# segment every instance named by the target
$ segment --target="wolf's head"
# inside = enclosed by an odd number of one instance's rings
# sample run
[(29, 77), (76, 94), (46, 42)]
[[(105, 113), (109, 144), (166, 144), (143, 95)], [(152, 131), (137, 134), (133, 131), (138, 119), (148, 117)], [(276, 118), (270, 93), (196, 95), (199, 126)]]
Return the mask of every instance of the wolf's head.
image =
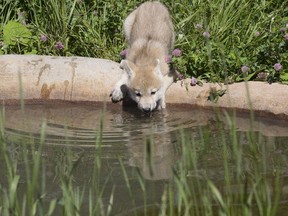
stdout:
[(160, 69), (160, 62), (157, 58), (152, 64), (150, 64), (143, 66), (139, 66), (128, 60), (122, 60), (121, 66), (127, 74), (128, 80), (128, 87), (131, 98), (137, 103), (139, 108), (144, 112), (150, 112), (156, 108), (160, 99), (162, 98), (165, 92), (164, 91), (162, 83), (163, 79), (163, 76)]

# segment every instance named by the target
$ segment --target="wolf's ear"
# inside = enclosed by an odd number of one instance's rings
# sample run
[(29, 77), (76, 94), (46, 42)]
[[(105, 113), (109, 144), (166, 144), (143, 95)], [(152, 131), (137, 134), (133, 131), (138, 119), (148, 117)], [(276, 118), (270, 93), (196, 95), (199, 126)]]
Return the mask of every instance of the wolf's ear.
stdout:
[(134, 63), (128, 60), (122, 60), (120, 63), (120, 68), (124, 69), (130, 78), (134, 76), (135, 72), (134, 73), (135, 67), (136, 67)]
[(155, 66), (154, 70), (155, 72), (158, 76), (162, 76), (162, 74), (160, 66), (160, 60), (158, 59), (156, 59), (154, 64)]

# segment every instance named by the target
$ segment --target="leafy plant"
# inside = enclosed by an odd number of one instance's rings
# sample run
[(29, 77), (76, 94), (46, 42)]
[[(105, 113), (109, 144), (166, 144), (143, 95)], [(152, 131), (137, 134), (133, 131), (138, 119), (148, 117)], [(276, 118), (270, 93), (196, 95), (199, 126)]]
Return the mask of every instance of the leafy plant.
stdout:
[(222, 89), (216, 90), (216, 88), (211, 88), (209, 93), (208, 100), (213, 101), (211, 102), (217, 103), (217, 102), (220, 96), (221, 98), (225, 93), (227, 91)]
[[(182, 53), (181, 57), (172, 61), (179, 71), (189, 77), (193, 76), (199, 80), (203, 79), (213, 82), (222, 82), (229, 83), (256, 79), (270, 82), (288, 82), (287, 78), (288, 58), (287, 50), (288, 46), (288, 21), (287, 17), (288, 9), (288, 2), (279, 0), (274, 1), (218, 0), (205, 1), (195, 0), (184, 0), (180, 2), (168, 0), (162, 1), (170, 10), (174, 23), (176, 35), (176, 42), (175, 47), (180, 49)], [(0, 42), (2, 43), (1, 54), (14, 54), (34, 53), (42, 55), (84, 56), (110, 59), (114, 61), (120, 61), (120, 53), (126, 46), (122, 30), (123, 21), (133, 9), (144, 1), (142, 0), (116, 1), (92, 0), (53, 0), (49, 1), (41, 0), (18, 0), (12, 1), (4, 0), (0, 8), (2, 14), (0, 18)], [(18, 43), (5, 45), (3, 28), (9, 21), (16, 22), (28, 28), (23, 32), (17, 32), (24, 35), (18, 35)], [(278, 62), (283, 66), (279, 74), (275, 72), (273, 66)], [(245, 65), (250, 68), (249, 72), (244, 76), (240, 69)], [(23, 43), (23, 39), (31, 33), (29, 43)], [(265, 78), (259, 78), (258, 74), (262, 75), (267, 74)]]
[(20, 53), (29, 54), (36, 54), (37, 52), (33, 47), (33, 40), (35, 40), (34, 36), (33, 38), (31, 32), (27, 27), (20, 23), (15, 21), (9, 21), (3, 28), (3, 41), (5, 45), (4, 49), (9, 50), (14, 48), (14, 49)]

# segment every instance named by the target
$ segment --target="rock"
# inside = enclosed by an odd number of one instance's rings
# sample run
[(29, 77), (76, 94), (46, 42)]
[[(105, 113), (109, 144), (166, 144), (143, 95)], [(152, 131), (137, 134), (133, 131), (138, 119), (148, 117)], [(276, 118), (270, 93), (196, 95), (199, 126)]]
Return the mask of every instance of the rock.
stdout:
[(51, 99), (58, 99), (72, 101), (101, 101), (108, 100), (111, 88), (121, 76), (121, 70), (119, 64), (109, 60), (78, 57), (62, 57), (46, 56), (24, 55), (5, 55), (0, 57), (0, 77), (1, 81), (0, 86), (0, 100), (19, 99), (19, 95), (20, 89), (19, 80), (22, 79), (22, 90), (24, 99), (42, 99), (46, 100)]
[[(223, 108), (236, 108), (242, 110), (250, 110), (251, 108), (256, 111), (264, 113), (272, 113), (279, 116), (284, 117), (288, 119), (288, 85), (281, 84), (277, 83), (270, 84), (263, 82), (251, 81), (247, 82), (235, 83), (227, 85), (219, 84), (204, 83), (202, 87), (198, 86), (188, 86), (188, 91), (179, 81), (168, 90), (166, 96), (166, 101), (172, 103), (186, 103), (204, 107), (212, 107), (216, 105)], [(218, 98), (217, 103), (208, 100), (209, 94), (210, 96), (211, 89), (221, 90), (225, 90), (225, 94), (221, 97)]]
[[(20, 96), (20, 86), (22, 86), (22, 91), (23, 99), (46, 100), (51, 100), (55, 99), (69, 101), (110, 101), (109, 95), (114, 85), (120, 77), (122, 72), (118, 63), (109, 60), (79, 57), (60, 57), (48, 56), (26, 55), (4, 55), (0, 57), (0, 100), (6, 104), (13, 100), (19, 100)], [(236, 83), (229, 85), (204, 83), (203, 87), (197, 86), (189, 86), (185, 87), (185, 81), (178, 81), (169, 88), (166, 95), (166, 103), (187, 104), (210, 108), (216, 106), (223, 108), (235, 108), (243, 110), (250, 110), (252, 107), (256, 112), (271, 113), (280, 117), (288, 119), (288, 86), (276, 83), (270, 84), (262, 82), (248, 82)], [(225, 94), (221, 97), (219, 97), (217, 103), (207, 100), (212, 91), (222, 90), (225, 90)], [(19, 84), (21, 79), (22, 85)], [(187, 79), (186, 83), (190, 84)]]

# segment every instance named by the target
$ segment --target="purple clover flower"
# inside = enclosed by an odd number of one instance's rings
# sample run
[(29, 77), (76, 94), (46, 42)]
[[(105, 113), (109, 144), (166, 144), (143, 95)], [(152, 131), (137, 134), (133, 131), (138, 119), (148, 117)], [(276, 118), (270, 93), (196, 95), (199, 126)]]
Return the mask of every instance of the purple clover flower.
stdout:
[(19, 22), (24, 25), (26, 25), (25, 16), (25, 12), (23, 11), (18, 11)]
[(204, 28), (203, 27), (202, 24), (197, 23), (195, 27), (195, 28), (200, 30)]
[(42, 36), (41, 34), (40, 39), (42, 42), (46, 42), (48, 40), (47, 36), (43, 35)]
[(191, 86), (196, 86), (197, 83), (197, 79), (194, 77), (192, 77), (190, 83)]
[(288, 41), (288, 34), (287, 32), (284, 36), (284, 39)]
[(172, 63), (171, 62), (172, 57), (173, 56), (169, 55), (165, 57), (165, 62), (168, 64)]
[(210, 33), (207, 31), (206, 30), (203, 34), (204, 37), (209, 38), (210, 38)]
[(19, 17), (24, 18), (25, 18), (25, 12), (23, 11), (19, 11), (18, 14)]
[(99, 15), (98, 14), (98, 13), (95, 9), (93, 12), (94, 17), (95, 16)]
[(181, 50), (178, 48), (174, 50), (172, 54), (176, 57), (180, 57), (181, 55)]
[(279, 31), (284, 33), (286, 30), (285, 26), (284, 28), (283, 26), (282, 29), (281, 27)]
[(177, 80), (183, 80), (185, 78), (183, 74), (179, 73), (177, 77)]
[(275, 64), (274, 65), (275, 72), (276, 70), (277, 72), (281, 70), (282, 69), (282, 65), (280, 63), (277, 63)]
[(264, 72), (260, 72), (257, 74), (257, 78), (262, 80), (266, 79), (267, 75), (268, 74)]
[(56, 49), (58, 50), (62, 50), (64, 47), (63, 43), (60, 41), (58, 41), (55, 46)]
[(121, 51), (120, 54), (121, 58), (124, 59), (126, 58), (127, 53), (127, 49), (125, 49)]
[(258, 31), (256, 31), (255, 34), (256, 37), (260, 36), (260, 32)]
[(242, 74), (243, 73), (247, 73), (249, 71), (249, 67), (245, 65), (241, 67)]

